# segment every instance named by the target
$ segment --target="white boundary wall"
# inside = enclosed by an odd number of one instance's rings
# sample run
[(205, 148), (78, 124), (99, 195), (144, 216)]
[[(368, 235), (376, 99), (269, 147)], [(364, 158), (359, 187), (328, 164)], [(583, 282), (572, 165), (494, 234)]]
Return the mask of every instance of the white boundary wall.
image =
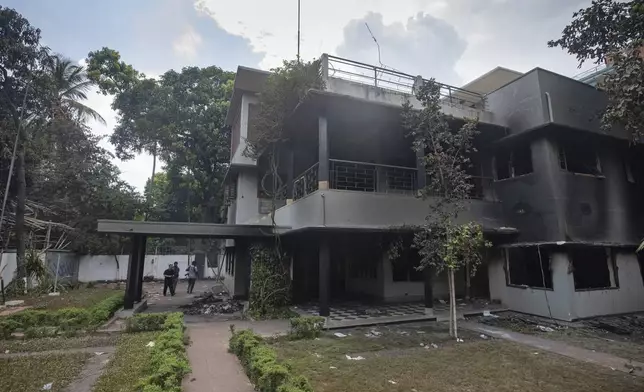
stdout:
[[(78, 280), (84, 282), (106, 280), (126, 280), (129, 261), (129, 255), (118, 255), (119, 267), (117, 271), (117, 264), (114, 255), (85, 255), (80, 256), (78, 274)], [(144, 266), (144, 276), (153, 276), (157, 279), (162, 279), (164, 270), (171, 264), (178, 261), (181, 272), (180, 277), (183, 278), (185, 270), (189, 263), (187, 254), (181, 255), (146, 255)], [(208, 278), (216, 276), (218, 270), (206, 267), (206, 271), (200, 271), (200, 276)], [(190, 261), (194, 261), (194, 255), (192, 255)]]

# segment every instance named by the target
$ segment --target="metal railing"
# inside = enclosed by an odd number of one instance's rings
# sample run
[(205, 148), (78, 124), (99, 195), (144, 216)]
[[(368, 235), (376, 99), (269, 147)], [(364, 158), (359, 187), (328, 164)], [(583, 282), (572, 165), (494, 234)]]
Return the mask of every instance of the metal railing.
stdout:
[(315, 164), (305, 171), (298, 177), (294, 180), (293, 187), (293, 196), (294, 200), (300, 199), (305, 196), (318, 190), (318, 169), (319, 163), (315, 163)]
[[(415, 87), (422, 79), (423, 83), (427, 80), (418, 77), (394, 70), (367, 64), (335, 56), (328, 55), (328, 76), (389, 90), (409, 95), (413, 95), (415, 91)], [(462, 106), (481, 109), (485, 109), (485, 100), (483, 95), (456, 87), (436, 82), (440, 87), (444, 102), (453, 106)]]
[(602, 64), (591, 68), (578, 74), (573, 76), (573, 79), (578, 80), (584, 82), (597, 76), (605, 73), (611, 70), (613, 66), (604, 65), (606, 64)]
[(330, 159), (330, 187), (333, 189), (383, 193), (414, 194), (417, 188), (417, 169), (415, 168), (387, 165), (341, 160)]

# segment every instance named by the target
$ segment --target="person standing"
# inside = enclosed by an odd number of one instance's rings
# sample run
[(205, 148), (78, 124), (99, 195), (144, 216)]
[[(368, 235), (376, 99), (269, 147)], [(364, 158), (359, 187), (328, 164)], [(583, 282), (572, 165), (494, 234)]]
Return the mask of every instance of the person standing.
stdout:
[(188, 278), (188, 291), (187, 289), (188, 294), (192, 294), (196, 280), (198, 276), (198, 270), (196, 261), (193, 261), (191, 265), (186, 269)]
[(174, 272), (175, 272), (172, 264), (169, 264), (167, 269), (164, 272), (164, 282), (163, 295), (165, 296), (167, 295), (167, 291), (169, 288), (171, 296), (175, 296), (174, 285)]
[(180, 270), (179, 265), (178, 267), (178, 262), (175, 261), (174, 263), (173, 270), (173, 291), (176, 292), (176, 288), (179, 280)]

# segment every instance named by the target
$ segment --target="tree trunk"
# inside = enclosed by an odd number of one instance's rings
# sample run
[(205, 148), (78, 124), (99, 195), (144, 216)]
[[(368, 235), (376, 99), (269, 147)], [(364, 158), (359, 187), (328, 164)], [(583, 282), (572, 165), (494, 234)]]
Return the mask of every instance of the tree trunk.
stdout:
[(453, 328), (454, 336), (457, 340), (458, 338), (456, 308), (455, 287), (454, 270), (450, 268), (449, 272), (451, 284), (451, 291), (450, 295), (451, 299), (451, 305), (453, 321)]
[(15, 232), (17, 248), (16, 252), (17, 262), (17, 278), (19, 279), (27, 277), (27, 274), (25, 260), (25, 253), (26, 249), (25, 242), (25, 222), (26, 200), (26, 185), (25, 162), (24, 142), (19, 151), (17, 157), (16, 188), (17, 190), (17, 205), (15, 217)]
[(154, 180), (156, 169), (156, 165), (157, 149), (156, 142), (155, 144), (152, 156), (153, 156), (153, 160), (152, 173), (150, 181), (150, 190), (146, 196), (146, 211), (144, 214), (144, 220), (148, 221), (147, 220), (150, 214), (151, 207), (150, 202), (150, 198), (151, 194), (154, 190)]
[(465, 297), (466, 301), (470, 301), (471, 295), (471, 271), (469, 262), (467, 262), (465, 266), (466, 282), (466, 286)]
[(446, 272), (448, 282), (449, 300), (449, 333), (450, 337), (454, 336), (453, 322), (452, 317), (452, 282), (450, 276), (450, 269), (448, 268)]

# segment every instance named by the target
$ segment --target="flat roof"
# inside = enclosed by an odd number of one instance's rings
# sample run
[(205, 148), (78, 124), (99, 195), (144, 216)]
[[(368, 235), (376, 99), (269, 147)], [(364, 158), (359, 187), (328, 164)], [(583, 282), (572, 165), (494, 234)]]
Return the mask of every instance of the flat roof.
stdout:
[(275, 227), (264, 225), (225, 224), (205, 223), (170, 222), (135, 221), (115, 220), (98, 220), (97, 232), (124, 235), (143, 235), (157, 237), (226, 238), (226, 239), (267, 237), (283, 233), (291, 229), (289, 227)]

